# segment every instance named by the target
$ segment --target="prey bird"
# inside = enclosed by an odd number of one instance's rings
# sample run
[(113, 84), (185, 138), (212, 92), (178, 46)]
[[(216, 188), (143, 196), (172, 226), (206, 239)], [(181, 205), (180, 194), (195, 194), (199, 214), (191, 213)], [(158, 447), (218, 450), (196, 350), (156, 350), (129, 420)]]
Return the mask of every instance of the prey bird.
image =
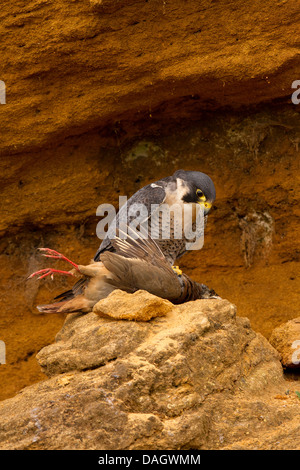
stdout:
[(64, 260), (74, 266), (70, 272), (51, 268), (47, 268), (37, 271), (29, 276), (29, 280), (37, 275), (39, 279), (56, 274), (75, 276), (76, 272), (82, 278), (77, 284), (76, 290), (70, 299), (65, 293), (56, 297), (53, 303), (37, 306), (39, 312), (52, 313), (90, 312), (98, 301), (106, 296), (115, 289), (119, 289), (132, 293), (140, 289), (145, 290), (162, 298), (170, 300), (173, 304), (178, 304), (193, 300), (207, 298), (216, 298), (220, 297), (213, 290), (204, 285), (191, 280), (187, 275), (176, 273), (158, 245), (151, 237), (143, 237), (142, 230), (136, 231), (129, 229), (126, 240), (117, 236), (110, 241), (115, 251), (107, 251), (102, 254), (100, 262), (93, 262), (86, 266), (76, 264), (57, 251), (46, 248), (40, 248), (44, 256), (51, 258)]

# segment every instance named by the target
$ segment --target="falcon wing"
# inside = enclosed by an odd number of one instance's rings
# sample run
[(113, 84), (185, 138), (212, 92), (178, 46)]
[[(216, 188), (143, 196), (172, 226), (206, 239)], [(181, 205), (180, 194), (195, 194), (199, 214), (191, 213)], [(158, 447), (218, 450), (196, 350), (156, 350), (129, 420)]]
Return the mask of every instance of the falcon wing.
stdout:
[[(143, 223), (150, 217), (151, 213), (151, 205), (157, 204), (160, 205), (165, 201), (166, 195), (165, 187), (167, 183), (168, 177), (155, 183), (150, 184), (142, 188), (135, 193), (120, 210), (116, 216), (116, 226), (118, 229), (119, 225), (120, 219), (128, 225), (134, 219), (136, 215), (128, 215), (129, 208), (134, 209), (134, 205), (143, 204), (147, 210), (148, 215), (143, 222)], [(108, 234), (101, 244), (94, 258), (94, 261), (99, 261), (102, 253), (107, 250), (112, 251), (116, 251), (111, 241), (112, 239)], [(114, 225), (114, 220), (112, 224)]]

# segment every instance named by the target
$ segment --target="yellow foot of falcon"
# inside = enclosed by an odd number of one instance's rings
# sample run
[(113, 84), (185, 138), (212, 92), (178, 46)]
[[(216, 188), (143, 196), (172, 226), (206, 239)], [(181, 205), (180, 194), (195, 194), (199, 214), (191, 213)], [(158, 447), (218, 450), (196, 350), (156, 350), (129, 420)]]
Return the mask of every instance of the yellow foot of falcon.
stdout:
[(182, 270), (180, 270), (179, 266), (172, 266), (173, 271), (179, 276), (183, 275), (182, 274)]

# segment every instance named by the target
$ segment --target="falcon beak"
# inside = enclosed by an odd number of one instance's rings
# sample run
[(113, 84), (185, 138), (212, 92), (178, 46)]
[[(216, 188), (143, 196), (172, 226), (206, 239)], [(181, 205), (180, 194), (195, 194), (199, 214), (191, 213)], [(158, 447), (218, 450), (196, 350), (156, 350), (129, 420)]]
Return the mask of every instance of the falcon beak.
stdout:
[(212, 206), (212, 203), (208, 201), (198, 201), (198, 204), (203, 207), (205, 215), (206, 214), (210, 211), (210, 210)]

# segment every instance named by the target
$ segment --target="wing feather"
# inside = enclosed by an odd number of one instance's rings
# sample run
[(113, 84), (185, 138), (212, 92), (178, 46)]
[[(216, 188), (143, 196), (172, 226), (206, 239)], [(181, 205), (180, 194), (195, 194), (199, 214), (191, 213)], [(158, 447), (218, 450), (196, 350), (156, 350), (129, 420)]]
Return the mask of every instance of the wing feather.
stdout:
[[(151, 215), (151, 206), (155, 204), (156, 205), (160, 205), (165, 201), (166, 195), (165, 187), (170, 178), (166, 178), (154, 183), (150, 184), (142, 188), (134, 194), (120, 210), (116, 216), (116, 220), (117, 221), (113, 221), (113, 225), (116, 222), (116, 227), (119, 227), (120, 223), (120, 219), (125, 219), (127, 225), (129, 225), (135, 217), (134, 215), (128, 215), (128, 211), (136, 205), (138, 204), (142, 204), (146, 207), (148, 215), (143, 221), (142, 223), (146, 223)], [(102, 253), (107, 250), (113, 251), (113, 247), (111, 242), (111, 238), (107, 235), (105, 239), (102, 242), (94, 258), (94, 261), (99, 261)]]
[(131, 230), (131, 234), (125, 239), (116, 238), (110, 241), (116, 252), (106, 251), (101, 255), (101, 260), (106, 268), (113, 274), (112, 278), (108, 281), (117, 288), (131, 292), (141, 289), (146, 290), (153, 294), (170, 300), (179, 298), (182, 292), (182, 283), (180, 279), (174, 271), (156, 243), (151, 237), (145, 238), (137, 231)]

